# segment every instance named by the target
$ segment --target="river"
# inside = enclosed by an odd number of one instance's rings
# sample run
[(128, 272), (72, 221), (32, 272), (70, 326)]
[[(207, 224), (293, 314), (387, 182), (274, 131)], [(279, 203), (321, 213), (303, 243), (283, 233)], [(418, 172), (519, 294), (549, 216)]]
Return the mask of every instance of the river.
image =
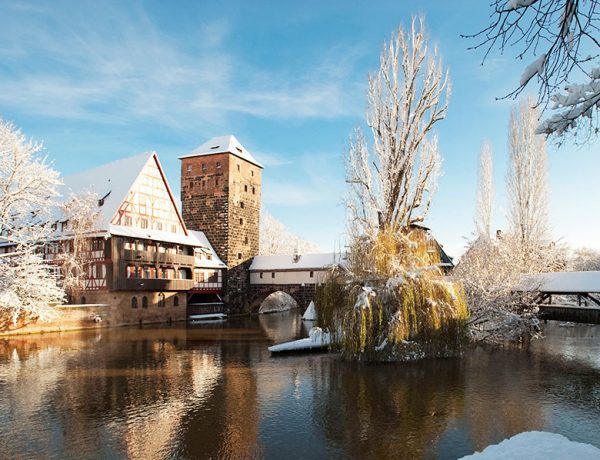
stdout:
[(43, 458), (271, 458), (275, 459), (316, 458), (457, 458), (523, 431), (542, 430), (560, 433), (573, 440), (600, 445), (600, 326), (580, 325), (566, 328), (551, 322), (545, 325), (546, 338), (521, 349), (488, 350), (474, 347), (457, 359), (430, 360), (407, 364), (364, 364), (344, 362), (334, 353), (272, 357), (266, 348), (269, 344), (306, 335), (306, 327), (296, 313), (288, 312), (200, 325), (175, 324), (169, 327), (120, 328), (0, 339), (0, 459)]

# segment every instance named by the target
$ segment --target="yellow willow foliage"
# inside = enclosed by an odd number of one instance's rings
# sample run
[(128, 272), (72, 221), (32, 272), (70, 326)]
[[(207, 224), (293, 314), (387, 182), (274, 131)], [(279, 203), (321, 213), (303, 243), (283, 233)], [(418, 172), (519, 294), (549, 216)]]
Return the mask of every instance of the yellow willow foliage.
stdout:
[[(324, 284), (318, 287), (316, 297), (319, 326), (332, 331), (336, 345), (345, 356), (355, 359), (377, 360), (402, 359), (405, 351), (413, 353), (418, 349), (419, 356), (446, 356), (458, 350), (465, 337), (468, 314), (465, 296), (461, 284), (445, 280), (435, 265), (439, 260), (439, 253), (433, 250), (424, 231), (411, 229), (404, 232), (381, 232), (368, 249), (363, 246), (360, 261), (363, 268), (367, 259), (373, 268), (365, 273), (366, 281), (357, 279), (357, 270), (351, 265), (348, 272), (335, 271)], [(364, 288), (369, 285), (373, 292)]]

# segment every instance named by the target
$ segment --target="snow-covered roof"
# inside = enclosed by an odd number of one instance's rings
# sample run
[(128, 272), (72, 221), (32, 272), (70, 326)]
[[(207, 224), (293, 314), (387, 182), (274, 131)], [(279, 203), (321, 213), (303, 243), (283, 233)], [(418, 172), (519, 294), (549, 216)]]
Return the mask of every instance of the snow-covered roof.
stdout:
[[(99, 207), (99, 214), (96, 224), (98, 230), (109, 230), (110, 222), (123, 202), (136, 179), (150, 158), (156, 154), (152, 152), (121, 159), (63, 178), (64, 183), (59, 189), (60, 196), (66, 200), (72, 195), (79, 195), (87, 193), (95, 193), (99, 199), (103, 199), (103, 205)], [(56, 208), (55, 214), (56, 220), (60, 220), (62, 216), (59, 208)]]
[(200, 261), (196, 263), (197, 266), (209, 268), (226, 268), (226, 266), (221, 260), (217, 254), (206, 236), (204, 232), (200, 231), (188, 230), (190, 236), (194, 238), (197, 242), (196, 246), (201, 246), (207, 253), (211, 255), (211, 261), (204, 258)]
[(230, 153), (255, 165), (263, 169), (263, 167), (242, 145), (234, 135), (227, 135), (225, 136), (215, 137), (201, 145), (188, 154), (178, 157), (181, 159), (199, 156), (203, 156), (221, 153)]
[(519, 290), (528, 291), (536, 291), (552, 293), (600, 293), (600, 271), (584, 271), (580, 272), (560, 272), (523, 275), (520, 284)]
[(290, 270), (323, 270), (335, 265), (343, 262), (342, 257), (337, 253), (319, 253), (315, 254), (287, 255), (269, 255), (255, 256), (249, 269), (251, 271), (267, 271)]

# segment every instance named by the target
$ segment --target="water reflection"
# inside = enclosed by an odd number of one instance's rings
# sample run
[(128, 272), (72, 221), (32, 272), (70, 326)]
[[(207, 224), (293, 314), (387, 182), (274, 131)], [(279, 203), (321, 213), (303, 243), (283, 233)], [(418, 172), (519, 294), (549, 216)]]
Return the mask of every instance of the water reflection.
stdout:
[(600, 435), (596, 430), (600, 406), (600, 329), (596, 326), (559, 327), (549, 323), (546, 338), (527, 349), (471, 350), (460, 359), (433, 360), (410, 364), (369, 365), (345, 362), (331, 354), (271, 357), (266, 348), (271, 343), (307, 334), (298, 314), (284, 313), (195, 326), (139, 329), (130, 328), (0, 339), (0, 458), (79, 458), (83, 457), (142, 458), (456, 458), (525, 430), (548, 430), (600, 446)]

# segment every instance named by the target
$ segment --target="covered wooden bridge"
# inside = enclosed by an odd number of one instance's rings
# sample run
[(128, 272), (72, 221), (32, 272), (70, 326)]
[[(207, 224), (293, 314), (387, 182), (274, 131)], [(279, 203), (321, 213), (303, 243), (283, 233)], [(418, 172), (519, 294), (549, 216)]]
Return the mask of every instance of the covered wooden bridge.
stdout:
[(539, 309), (539, 315), (541, 319), (585, 323), (600, 324), (600, 271), (589, 271), (585, 272), (566, 272), (546, 273), (524, 276), (519, 291), (530, 294), (528, 304), (535, 304)]

